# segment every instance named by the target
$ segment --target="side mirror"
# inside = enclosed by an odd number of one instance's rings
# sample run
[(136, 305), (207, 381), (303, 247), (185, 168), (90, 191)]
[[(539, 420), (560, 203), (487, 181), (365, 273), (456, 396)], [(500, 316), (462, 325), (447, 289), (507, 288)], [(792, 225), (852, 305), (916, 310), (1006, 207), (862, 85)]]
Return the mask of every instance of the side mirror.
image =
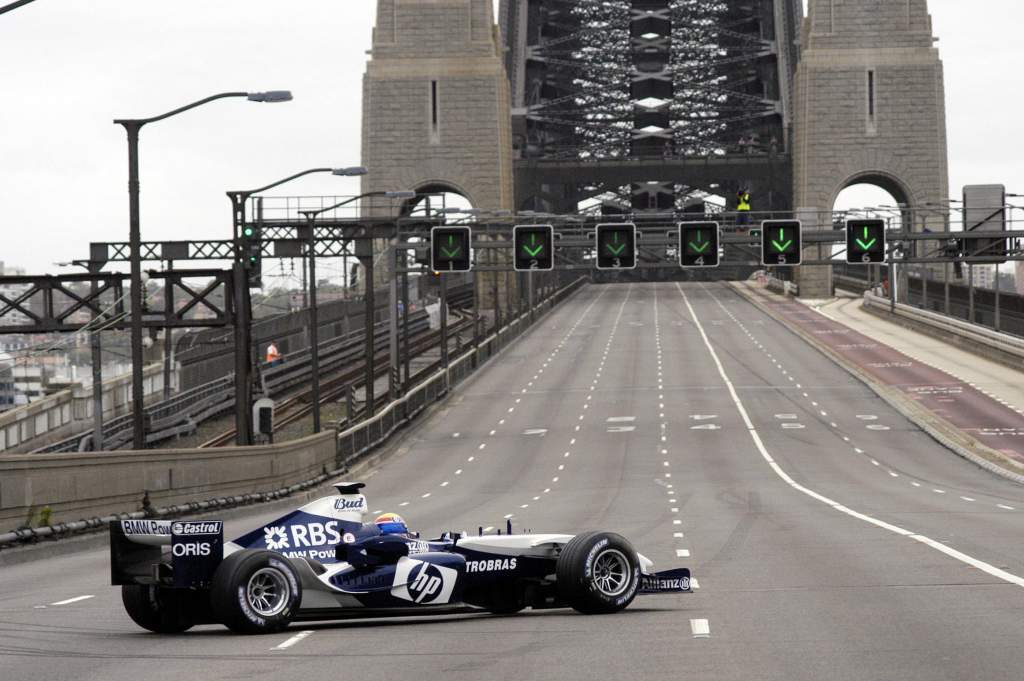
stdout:
[[(354, 567), (372, 567), (396, 563), (400, 558), (408, 555), (409, 549), (408, 544), (404, 538), (392, 535), (385, 535), (372, 537), (363, 541), (352, 544), (338, 546), (336, 553), (340, 554), (345, 551), (344, 559)], [(339, 554), (338, 558), (342, 558)]]

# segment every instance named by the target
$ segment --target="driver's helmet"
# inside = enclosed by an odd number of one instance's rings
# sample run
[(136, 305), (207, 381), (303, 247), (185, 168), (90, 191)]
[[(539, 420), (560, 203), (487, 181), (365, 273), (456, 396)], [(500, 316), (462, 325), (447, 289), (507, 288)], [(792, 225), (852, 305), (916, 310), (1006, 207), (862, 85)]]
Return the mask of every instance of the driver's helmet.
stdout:
[(386, 513), (376, 518), (375, 522), (382, 535), (401, 534), (408, 534), (408, 528), (403, 518), (397, 514), (391, 513)]

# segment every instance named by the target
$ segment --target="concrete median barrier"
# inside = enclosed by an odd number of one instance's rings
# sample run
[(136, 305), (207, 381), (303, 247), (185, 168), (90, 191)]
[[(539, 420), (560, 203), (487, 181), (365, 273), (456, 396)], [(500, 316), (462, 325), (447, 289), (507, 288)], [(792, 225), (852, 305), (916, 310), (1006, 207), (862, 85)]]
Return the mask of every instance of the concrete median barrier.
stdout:
[(48, 507), (52, 524), (93, 516), (141, 510), (146, 492), (151, 506), (164, 506), (188, 501), (274, 489), (310, 479), (326, 468), (334, 468), (336, 453), (335, 435), (332, 431), (285, 443), (241, 448), (193, 449), (5, 455), (0, 457), (0, 529), (12, 529), (30, 521), (37, 522), (41, 511)]

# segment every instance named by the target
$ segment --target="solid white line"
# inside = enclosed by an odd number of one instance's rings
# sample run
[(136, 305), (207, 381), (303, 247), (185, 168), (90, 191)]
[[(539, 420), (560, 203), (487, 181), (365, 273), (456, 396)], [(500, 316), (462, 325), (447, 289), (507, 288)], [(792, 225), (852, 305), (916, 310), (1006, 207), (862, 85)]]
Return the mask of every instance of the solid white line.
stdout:
[(65, 605), (89, 599), (96, 597), (93, 595), (83, 595), (81, 596), (75, 597), (60, 601), (52, 603), (49, 605), (58, 606)]
[(305, 630), (293, 636), (274, 648), (272, 650), (282, 650), (287, 649), (295, 645), (304, 639), (312, 635), (315, 632), (311, 630)]
[[(747, 427), (748, 432), (762, 457), (781, 479), (794, 489), (831, 507), (840, 512), (889, 531), (895, 534), (913, 539), (942, 553), (981, 570), (994, 577), (1024, 588), (1024, 578), (1005, 571), (926, 537), (851, 509), (796, 482), (776, 463), (767, 450), (738, 395), (705, 331), (681, 285), (677, 281), (676, 285), (696, 326), (741, 417)], [(719, 307), (725, 308), (719, 301)]]
[(690, 619), (691, 630), (694, 638), (710, 638), (710, 631), (709, 624), (707, 619)]

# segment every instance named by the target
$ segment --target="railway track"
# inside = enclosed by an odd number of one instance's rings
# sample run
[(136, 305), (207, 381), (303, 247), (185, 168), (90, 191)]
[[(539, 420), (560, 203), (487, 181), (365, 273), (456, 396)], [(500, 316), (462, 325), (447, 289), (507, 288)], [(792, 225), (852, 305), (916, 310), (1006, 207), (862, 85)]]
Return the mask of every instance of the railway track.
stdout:
[[(320, 404), (329, 403), (344, 397), (349, 387), (357, 388), (364, 385), (366, 367), (364, 360), (347, 366), (330, 378), (320, 381)], [(286, 397), (277, 403), (273, 428), (275, 433), (288, 426), (310, 415), (313, 410), (311, 389), (305, 388)], [(409, 350), (413, 357), (417, 357), (438, 346), (440, 342), (440, 331), (428, 331), (410, 338)], [(200, 448), (223, 447), (234, 443), (237, 431), (234, 427), (199, 445)], [(390, 359), (388, 351), (377, 352), (374, 358), (375, 378), (387, 377), (390, 368)], [(461, 319), (448, 327), (449, 338), (473, 326), (473, 319)], [(436, 362), (411, 376), (412, 383), (437, 370), (440, 362)], [(386, 403), (387, 396), (383, 394), (374, 401), (378, 404)]]

